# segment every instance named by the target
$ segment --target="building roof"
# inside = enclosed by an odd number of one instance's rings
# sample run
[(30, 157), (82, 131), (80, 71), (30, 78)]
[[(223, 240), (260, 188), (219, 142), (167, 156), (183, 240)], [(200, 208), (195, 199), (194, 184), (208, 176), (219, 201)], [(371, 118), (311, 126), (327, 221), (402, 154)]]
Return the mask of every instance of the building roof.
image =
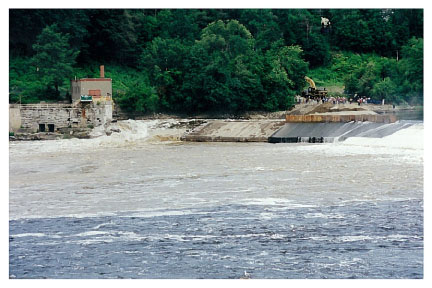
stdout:
[(112, 79), (110, 78), (81, 78), (83, 79), (73, 80), (72, 81), (78, 82), (82, 81), (80, 82), (93, 81), (112, 81)]

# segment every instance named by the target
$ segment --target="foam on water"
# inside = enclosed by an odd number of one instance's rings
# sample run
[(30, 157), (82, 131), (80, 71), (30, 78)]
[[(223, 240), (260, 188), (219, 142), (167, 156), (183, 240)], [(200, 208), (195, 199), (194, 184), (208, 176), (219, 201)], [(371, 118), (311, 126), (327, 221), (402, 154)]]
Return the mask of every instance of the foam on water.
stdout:
[(332, 143), (309, 145), (299, 145), (296, 149), (303, 151), (307, 151), (328, 154), (337, 156), (344, 155), (394, 155), (396, 160), (406, 161), (419, 163), (423, 162), (424, 146), (423, 140), (424, 136), (424, 128), (423, 123), (418, 123), (389, 135), (382, 138), (362, 137), (351, 137), (342, 142), (336, 142)]
[(234, 201), (234, 203), (239, 204), (253, 205), (262, 206), (274, 206), (285, 209), (305, 208), (309, 208), (316, 207), (315, 205), (299, 203), (295, 203), (291, 200), (283, 198), (252, 198), (254, 199), (241, 200), (243, 201), (239, 202)]
[(409, 127), (405, 129), (400, 130), (391, 135), (382, 138), (352, 137), (345, 140), (345, 145), (354, 145), (366, 147), (377, 147), (394, 148), (415, 150), (419, 150), (423, 151), (423, 137), (424, 128), (423, 123), (414, 125)]
[(274, 205), (285, 206), (291, 203), (292, 201), (287, 199), (281, 198), (257, 198), (255, 199), (249, 199), (243, 204), (250, 205), (266, 205), (264, 206), (270, 205)]
[[(42, 141), (10, 142), (10, 151), (11, 155), (18, 153), (49, 153), (63, 151), (77, 152), (87, 148), (88, 149), (94, 149), (112, 147), (123, 147), (132, 146), (147, 141), (151, 131), (157, 129), (162, 130), (167, 129), (166, 125), (158, 125), (163, 121), (159, 120), (123, 120), (116, 123), (112, 123), (109, 128), (112, 129), (117, 129), (121, 132), (113, 132), (110, 136), (106, 135), (104, 126), (95, 127), (90, 134), (91, 139), (76, 139), (78, 138)], [(168, 123), (175, 122), (175, 120), (164, 120)]]
[[(221, 236), (206, 234), (196, 234), (192, 235), (186, 234), (143, 234), (127, 231), (120, 231), (116, 230), (102, 231), (93, 230), (71, 235), (66, 235), (62, 236), (56, 235), (49, 235), (42, 233), (31, 233), (13, 234), (9, 236), (14, 238), (29, 237), (60, 239), (63, 239), (56, 242), (51, 242), (51, 244), (59, 244), (63, 242), (70, 244), (74, 243), (79, 244), (86, 245), (98, 243), (104, 243), (116, 241), (141, 241), (145, 240), (149, 241), (172, 240), (184, 242), (187, 241), (201, 241), (218, 238)], [(309, 236), (308, 239), (315, 241), (347, 242), (368, 241), (408, 241), (411, 239), (420, 239), (420, 237), (415, 235), (390, 234), (390, 235), (381, 236), (359, 235), (329, 236)], [(288, 235), (276, 233), (272, 234), (260, 233), (245, 233), (247, 234), (233, 235), (225, 235), (224, 238), (252, 238), (268, 236), (270, 240), (280, 240), (286, 238)], [(72, 238), (74, 239), (64, 241), (68, 238)]]
[(316, 213), (308, 213), (303, 216), (306, 218), (315, 218), (332, 219), (343, 219), (344, 217), (344, 215), (343, 214), (335, 213), (330, 214)]
[(88, 231), (80, 233), (79, 233), (73, 236), (80, 237), (94, 236), (99, 235), (105, 235), (109, 234), (109, 232), (101, 231)]
[(43, 233), (20, 233), (22, 234), (18, 234), (10, 235), (17, 238), (20, 237), (46, 237), (47, 235)]
[(130, 217), (131, 214), (133, 218), (134, 217), (147, 218), (165, 216), (176, 216), (193, 214), (197, 214), (197, 212), (190, 210), (162, 210), (164, 211), (156, 210), (152, 210), (148, 211), (144, 211), (132, 212), (134, 211), (128, 212), (128, 216), (123, 216), (126, 217)]
[(28, 219), (42, 219), (40, 218), (52, 219), (60, 217), (65, 217), (79, 219), (89, 218), (100, 217), (116, 216), (118, 214), (114, 212), (101, 212), (87, 213), (81, 212), (79, 213), (63, 213), (59, 215), (48, 215), (47, 213), (43, 214), (44, 213), (37, 214), (15, 215), (9, 215), (9, 219), (11, 220)]

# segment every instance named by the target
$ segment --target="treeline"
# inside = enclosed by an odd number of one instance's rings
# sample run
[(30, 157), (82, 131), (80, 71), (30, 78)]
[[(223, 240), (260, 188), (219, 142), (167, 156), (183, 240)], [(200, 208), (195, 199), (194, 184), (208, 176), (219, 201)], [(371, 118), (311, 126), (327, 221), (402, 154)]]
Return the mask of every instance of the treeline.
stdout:
[(365, 53), (361, 54), (345, 51), (332, 51), (332, 59), (329, 65), (318, 67), (309, 71), (310, 76), (315, 79), (318, 85), (327, 86), (343, 86), (345, 94), (351, 96), (356, 94), (360, 96), (368, 96), (375, 100), (380, 100), (385, 99), (387, 103), (408, 103), (414, 105), (423, 105), (423, 38), (411, 38), (406, 45), (402, 46), (398, 58), (400, 59), (380, 56), (376, 54)]
[[(423, 94), (423, 10), (415, 9), (249, 9), (193, 9), (87, 10), (12, 9), (10, 13), (10, 101), (34, 102), (42, 100), (53, 101), (67, 98), (70, 78), (76, 77), (96, 77), (99, 64), (106, 65), (106, 76), (113, 78), (113, 98), (126, 110), (144, 112), (156, 111), (179, 112), (266, 110), (270, 111), (288, 108), (293, 102), (293, 96), (299, 93), (306, 85), (303, 77), (310, 72), (318, 83), (338, 83), (345, 86), (345, 93), (359, 94), (396, 101), (421, 102)], [(331, 25), (325, 28), (321, 27), (321, 17), (329, 18)]]

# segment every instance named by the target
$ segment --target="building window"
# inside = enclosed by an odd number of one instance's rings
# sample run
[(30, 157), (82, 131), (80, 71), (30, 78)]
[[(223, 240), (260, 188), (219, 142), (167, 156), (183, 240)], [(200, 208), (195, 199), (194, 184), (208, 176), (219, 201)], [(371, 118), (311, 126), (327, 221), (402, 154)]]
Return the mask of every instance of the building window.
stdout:
[(100, 89), (97, 89), (93, 90), (89, 90), (89, 91), (88, 95), (93, 96), (97, 96), (95, 97), (101, 96), (101, 91)]
[(45, 132), (45, 124), (39, 124), (39, 132)]
[(54, 132), (54, 128), (55, 128), (54, 124), (48, 124), (48, 128), (49, 132)]

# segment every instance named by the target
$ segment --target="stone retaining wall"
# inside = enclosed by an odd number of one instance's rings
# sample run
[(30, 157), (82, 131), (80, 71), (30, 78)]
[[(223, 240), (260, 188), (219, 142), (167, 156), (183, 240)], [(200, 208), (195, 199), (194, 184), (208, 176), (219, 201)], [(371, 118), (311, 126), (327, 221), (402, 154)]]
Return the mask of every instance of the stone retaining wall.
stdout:
[(111, 121), (112, 119), (112, 105), (110, 101), (99, 105), (92, 103), (83, 103), (73, 106), (70, 104), (44, 104), (10, 105), (9, 110), (9, 131), (12, 132), (24, 131), (31, 132), (39, 132), (42, 124), (46, 131), (49, 131), (49, 126), (54, 127), (54, 131), (58, 131), (62, 128), (71, 127), (75, 127), (80, 128), (90, 126), (99, 126)]

